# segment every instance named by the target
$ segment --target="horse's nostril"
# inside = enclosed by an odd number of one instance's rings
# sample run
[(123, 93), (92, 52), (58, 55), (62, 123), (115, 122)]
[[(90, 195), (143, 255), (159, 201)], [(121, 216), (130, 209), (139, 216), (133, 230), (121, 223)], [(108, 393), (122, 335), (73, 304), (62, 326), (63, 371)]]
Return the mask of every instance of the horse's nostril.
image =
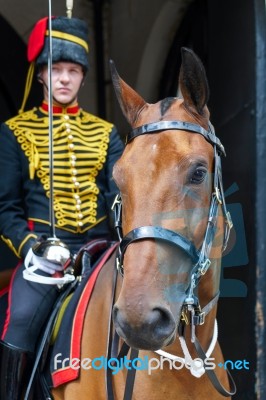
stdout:
[(150, 322), (148, 319), (148, 324), (150, 324), (150, 329), (152, 337), (156, 338), (157, 340), (160, 338), (165, 338), (171, 335), (175, 329), (176, 325), (171, 313), (167, 309), (161, 308), (158, 307), (153, 309), (150, 314)]
[(130, 346), (145, 349), (157, 349), (167, 344), (175, 337), (176, 325), (173, 317), (170, 311), (161, 307), (154, 308), (145, 314), (145, 318), (139, 319), (137, 322), (131, 319), (131, 315), (125, 313), (116, 306), (114, 306), (113, 315), (116, 329), (119, 334)]

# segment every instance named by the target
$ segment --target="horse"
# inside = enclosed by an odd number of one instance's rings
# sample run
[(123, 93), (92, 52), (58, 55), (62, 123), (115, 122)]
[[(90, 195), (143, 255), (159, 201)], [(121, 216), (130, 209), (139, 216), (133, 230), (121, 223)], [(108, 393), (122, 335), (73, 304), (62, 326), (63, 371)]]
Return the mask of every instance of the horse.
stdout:
[[(112, 60), (110, 64), (114, 89), (123, 113), (131, 127), (123, 154), (114, 167), (113, 176), (120, 192), (114, 204), (116, 227), (119, 239), (118, 251), (109, 259), (100, 272), (87, 308), (83, 330), (81, 359), (98, 360), (103, 356), (108, 361), (110, 344), (114, 344), (113, 334), (119, 335), (118, 348), (126, 344), (134, 355), (131, 361), (126, 356), (117, 356), (123, 364), (108, 364), (110, 376), (101, 368), (80, 369), (79, 379), (53, 389), (52, 393), (54, 400), (96, 400), (113, 399), (158, 400), (166, 399), (194, 400), (231, 398), (235, 391), (234, 383), (228, 371), (217, 366), (225, 363), (217, 337), (217, 323), (216, 318), (222, 253), (227, 243), (232, 223), (224, 198), (220, 158), (225, 152), (223, 145), (215, 134), (207, 104), (209, 91), (205, 68), (192, 49), (182, 48), (182, 63), (179, 75), (179, 87), (183, 97), (167, 98), (153, 104), (148, 103), (120, 77)], [(125, 381), (134, 368), (134, 375), (129, 383)]]

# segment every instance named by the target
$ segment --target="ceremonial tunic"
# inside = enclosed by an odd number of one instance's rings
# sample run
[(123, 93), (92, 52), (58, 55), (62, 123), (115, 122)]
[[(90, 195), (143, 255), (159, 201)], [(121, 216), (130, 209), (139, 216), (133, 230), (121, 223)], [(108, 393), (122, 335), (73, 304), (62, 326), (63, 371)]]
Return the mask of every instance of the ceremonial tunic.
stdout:
[[(77, 106), (64, 109), (60, 107), (53, 107), (53, 177), (54, 217), (57, 237), (67, 244), (73, 253), (90, 240), (99, 237), (110, 237), (109, 214), (117, 189), (112, 177), (113, 166), (123, 151), (123, 145), (115, 127), (110, 123), (84, 111)], [(9, 120), (0, 127), (0, 233), (2, 238), (18, 257), (24, 259), (31, 246), (36, 242), (36, 238), (43, 234), (50, 236), (49, 198), (50, 194), (50, 163), (49, 159), (48, 110), (47, 104), (43, 103), (41, 107), (25, 112)], [(5, 330), (2, 339), (18, 347), (33, 351), (38, 334), (57, 296), (57, 289), (49, 285), (43, 285), (25, 281), (22, 277), (22, 265), (14, 275), (11, 288), (11, 296)], [(12, 292), (16, 294), (13, 299)]]
[[(92, 237), (109, 235), (108, 214), (117, 189), (112, 177), (112, 170), (114, 164), (121, 154), (123, 146), (118, 134), (113, 125), (76, 107), (65, 109), (54, 107), (53, 118), (53, 153), (54, 175), (53, 180), (54, 202), (54, 211), (57, 236), (61, 239), (75, 237), (81, 242)], [(0, 127), (0, 232), (3, 239), (18, 257), (24, 258), (37, 236), (33, 226), (38, 226), (38, 233), (49, 233), (49, 200), (50, 192), (48, 118), (47, 106), (44, 102), (42, 107), (26, 112), (11, 119)]]

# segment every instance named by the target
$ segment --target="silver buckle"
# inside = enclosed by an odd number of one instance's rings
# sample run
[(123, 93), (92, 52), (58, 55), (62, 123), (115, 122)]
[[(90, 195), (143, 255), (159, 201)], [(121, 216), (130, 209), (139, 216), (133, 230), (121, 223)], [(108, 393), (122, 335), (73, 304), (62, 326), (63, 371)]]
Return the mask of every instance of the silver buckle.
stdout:
[(204, 262), (200, 264), (200, 266), (199, 271), (201, 275), (205, 275), (205, 274), (209, 268), (209, 267), (211, 264), (211, 263), (210, 259), (207, 258)]
[(222, 200), (219, 188), (216, 186), (215, 188), (215, 192), (216, 198), (218, 202), (218, 203), (222, 205)]
[(120, 194), (117, 194), (115, 198), (111, 207), (112, 211), (114, 211), (114, 210), (116, 206), (116, 205), (121, 204), (121, 198)]
[(224, 241), (222, 249), (222, 251), (225, 251), (226, 248), (229, 240), (230, 234), (230, 232), (233, 226), (233, 223), (231, 217), (230, 212), (227, 211), (225, 215), (225, 226)]
[(124, 272), (124, 269), (123, 264), (122, 266), (119, 260), (119, 257), (117, 257), (116, 260), (116, 267), (119, 273), (123, 276)]
[(226, 217), (226, 222), (228, 225), (229, 230), (231, 230), (233, 226), (233, 224), (230, 212), (228, 211), (227, 210)]
[(196, 325), (203, 325), (205, 321), (205, 312), (199, 312), (193, 315), (193, 324)]

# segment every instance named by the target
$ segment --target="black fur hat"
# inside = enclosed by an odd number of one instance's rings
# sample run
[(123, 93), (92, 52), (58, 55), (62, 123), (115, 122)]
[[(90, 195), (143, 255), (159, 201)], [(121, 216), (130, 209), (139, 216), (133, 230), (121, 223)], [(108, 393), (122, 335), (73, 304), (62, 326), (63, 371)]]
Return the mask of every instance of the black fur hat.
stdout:
[[(52, 29), (52, 54), (53, 62), (64, 61), (68, 61), (81, 64), (86, 72), (88, 68), (88, 52), (89, 50), (87, 40), (88, 42), (88, 28), (86, 22), (76, 18), (61, 17), (53, 17), (51, 21)], [(37, 24), (32, 32), (31, 37), (29, 40), (28, 53), (28, 57), (35, 61), (37, 66), (47, 64), (48, 60), (49, 43), (48, 20), (46, 17)]]
[[(89, 49), (87, 41), (88, 39), (88, 28), (86, 22), (76, 18), (60, 17), (53, 17), (51, 21), (52, 29), (51, 28), (52, 44), (52, 62), (67, 61), (79, 64), (83, 67), (84, 74), (88, 69), (88, 55)], [(48, 17), (45, 17), (36, 23), (30, 35), (28, 43), (27, 54), (28, 61), (30, 62), (22, 104), (19, 113), (23, 113), (32, 84), (32, 82), (35, 66), (47, 65), (48, 61), (49, 40)]]

